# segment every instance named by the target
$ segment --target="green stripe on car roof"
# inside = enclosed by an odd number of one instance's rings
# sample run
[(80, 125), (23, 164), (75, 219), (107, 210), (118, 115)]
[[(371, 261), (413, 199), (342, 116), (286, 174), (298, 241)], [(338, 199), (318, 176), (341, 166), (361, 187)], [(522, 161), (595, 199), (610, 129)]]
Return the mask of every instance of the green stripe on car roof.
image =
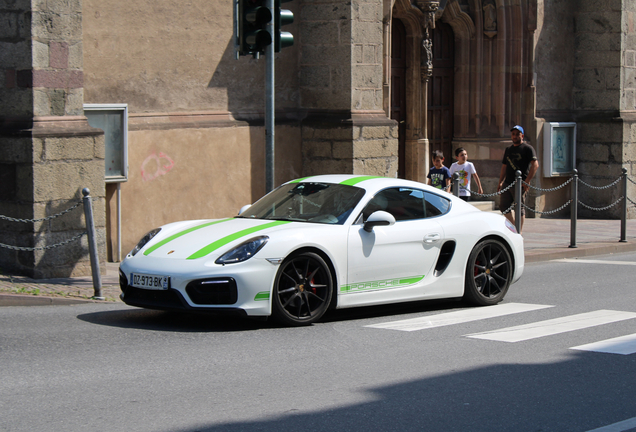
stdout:
[(359, 176), (361, 177), (357, 177), (346, 180), (340, 183), (340, 184), (347, 185), (354, 185), (367, 180), (379, 178), (383, 178), (385, 177), (377, 176)]
[(148, 255), (157, 249), (171, 241), (176, 239), (191, 232), (213, 225), (231, 220), (233, 218), (229, 218), (206, 223), (193, 227), (175, 234), (161, 241), (144, 251), (144, 255)]
[(295, 183), (299, 183), (309, 178), (311, 178), (311, 175), (310, 177), (306, 177), (293, 180), (289, 182), (290, 184)]
[(188, 257), (186, 259), (195, 259), (203, 257), (209, 254), (215, 250), (227, 244), (240, 238), (251, 234), (260, 231), (270, 228), (289, 223), (291, 221), (276, 221), (274, 222), (268, 223), (254, 227), (242, 230), (224, 237), (204, 247)]

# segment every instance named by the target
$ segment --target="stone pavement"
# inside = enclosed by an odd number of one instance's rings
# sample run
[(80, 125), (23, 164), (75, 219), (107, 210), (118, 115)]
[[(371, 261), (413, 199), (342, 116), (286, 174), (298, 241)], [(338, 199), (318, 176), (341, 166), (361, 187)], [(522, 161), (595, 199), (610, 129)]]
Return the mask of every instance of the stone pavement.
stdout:
[[(569, 248), (571, 240), (569, 219), (557, 219), (535, 218), (526, 220), (523, 230), (524, 234), (526, 263), (546, 261), (555, 259), (581, 257), (636, 251), (636, 220), (627, 220), (626, 242), (620, 243), (620, 220), (577, 220), (576, 248)], [(0, 274), (0, 306), (72, 304), (90, 302), (104, 302), (90, 299), (94, 293), (92, 277), (82, 277), (40, 280), (31, 279), (26, 277)], [(102, 270), (102, 295), (106, 298), (105, 302), (120, 302), (119, 296), (118, 263), (108, 263)]]

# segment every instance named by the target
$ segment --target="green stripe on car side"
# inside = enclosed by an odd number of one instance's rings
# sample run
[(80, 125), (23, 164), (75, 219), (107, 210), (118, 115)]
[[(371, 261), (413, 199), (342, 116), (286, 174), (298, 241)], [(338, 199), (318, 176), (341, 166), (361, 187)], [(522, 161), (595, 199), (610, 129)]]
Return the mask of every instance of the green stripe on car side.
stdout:
[(361, 176), (353, 178), (344, 181), (339, 184), (345, 185), (349, 185), (352, 186), (364, 181), (372, 179), (380, 178), (384, 178), (385, 177), (375, 176)]
[(347, 285), (343, 285), (339, 288), (342, 293), (346, 293), (360, 291), (375, 290), (391, 288), (404, 287), (418, 283), (423, 280), (425, 276), (415, 276), (411, 277), (388, 279), (384, 280), (361, 282)]
[(254, 227), (242, 230), (224, 237), (206, 246), (188, 257), (186, 259), (195, 259), (203, 257), (209, 254), (215, 250), (227, 244), (240, 238), (262, 230), (289, 223), (291, 221), (276, 221), (274, 222), (268, 223)]
[(173, 240), (174, 240), (182, 236), (197, 230), (213, 225), (231, 220), (233, 218), (224, 219), (207, 223), (193, 227), (175, 234), (161, 241), (144, 251), (144, 255), (148, 255), (157, 249)]
[(261, 292), (257, 293), (254, 299), (256, 301), (258, 301), (269, 300), (270, 296), (270, 292), (268, 291), (263, 291), (265, 292)]

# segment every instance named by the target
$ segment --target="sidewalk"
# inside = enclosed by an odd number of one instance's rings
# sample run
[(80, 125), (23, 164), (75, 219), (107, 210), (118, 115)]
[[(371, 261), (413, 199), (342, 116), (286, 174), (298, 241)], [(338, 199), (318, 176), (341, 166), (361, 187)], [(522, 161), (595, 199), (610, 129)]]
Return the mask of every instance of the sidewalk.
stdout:
[[(626, 243), (620, 243), (620, 220), (577, 220), (577, 229), (576, 248), (570, 248), (570, 219), (550, 219), (536, 218), (526, 220), (524, 227), (525, 253), (526, 263), (542, 262), (555, 259), (581, 257), (636, 251), (636, 220), (627, 220)], [(121, 302), (119, 298), (118, 263), (107, 263), (105, 268), (102, 268), (102, 294), (107, 300), (101, 301), (90, 300), (94, 293), (92, 276), (69, 278), (37, 280), (21, 276), (0, 275), (0, 306), (41, 305), (54, 305), (93, 302), (110, 303)]]

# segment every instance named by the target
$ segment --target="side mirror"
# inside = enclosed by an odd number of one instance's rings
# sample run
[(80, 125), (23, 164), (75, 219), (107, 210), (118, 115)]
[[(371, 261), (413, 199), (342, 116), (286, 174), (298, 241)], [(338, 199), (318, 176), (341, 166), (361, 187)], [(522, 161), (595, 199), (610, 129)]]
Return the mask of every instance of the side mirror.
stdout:
[(238, 215), (240, 215), (249, 208), (251, 207), (251, 204), (247, 205), (243, 205), (245, 206), (241, 207), (238, 213)]
[(390, 226), (396, 223), (394, 216), (389, 213), (385, 211), (380, 210), (373, 213), (369, 216), (364, 224), (363, 229), (368, 232), (371, 232), (375, 226)]

